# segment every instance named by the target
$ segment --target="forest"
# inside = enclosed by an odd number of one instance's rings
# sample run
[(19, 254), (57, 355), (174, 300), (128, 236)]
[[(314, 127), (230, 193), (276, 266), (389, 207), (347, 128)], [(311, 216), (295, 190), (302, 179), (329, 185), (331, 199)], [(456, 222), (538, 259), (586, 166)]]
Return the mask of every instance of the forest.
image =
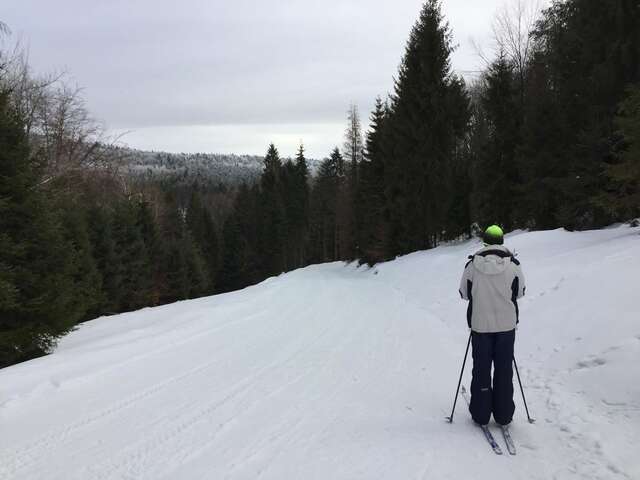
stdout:
[(438, 0), (426, 0), (409, 35), (392, 92), (381, 92), (365, 129), (355, 104), (348, 107), (344, 139), (312, 170), (302, 144), (295, 158), (282, 158), (275, 144), (266, 145), (261, 173), (236, 175), (233, 181), (210, 181), (195, 169), (193, 175), (132, 175), (122, 149), (113, 147), (76, 88), (70, 88), (59, 75), (34, 75), (24, 50), (4, 48), (0, 53), (0, 368), (46, 354), (77, 324), (97, 317), (240, 289), (281, 273), (316, 263), (351, 260), (371, 265), (476, 234), (479, 228), (494, 222), (506, 229), (595, 229), (640, 217), (640, 6), (636, 0), (554, 0), (548, 8), (529, 16), (522, 10), (505, 10), (493, 26), (497, 49), (475, 81), (465, 81), (450, 65), (455, 41)]

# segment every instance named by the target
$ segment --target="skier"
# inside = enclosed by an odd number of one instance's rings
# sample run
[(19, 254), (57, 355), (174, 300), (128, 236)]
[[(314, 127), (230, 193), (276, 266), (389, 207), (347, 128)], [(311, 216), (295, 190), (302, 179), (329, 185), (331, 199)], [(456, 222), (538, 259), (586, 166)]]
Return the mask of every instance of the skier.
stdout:
[[(506, 427), (512, 420), (515, 407), (513, 399), (512, 364), (514, 352), (515, 330), (519, 320), (517, 299), (525, 295), (525, 283), (520, 263), (504, 245), (504, 237), (502, 229), (496, 225), (491, 225), (483, 234), (484, 247), (470, 257), (462, 276), (459, 292), (462, 298), (468, 301), (467, 318), (468, 325), (471, 330), (473, 366), (472, 374), (470, 412), (474, 421), (480, 425), (487, 425), (493, 412), (494, 421)], [(492, 384), (491, 374), (492, 362), (494, 371)]]

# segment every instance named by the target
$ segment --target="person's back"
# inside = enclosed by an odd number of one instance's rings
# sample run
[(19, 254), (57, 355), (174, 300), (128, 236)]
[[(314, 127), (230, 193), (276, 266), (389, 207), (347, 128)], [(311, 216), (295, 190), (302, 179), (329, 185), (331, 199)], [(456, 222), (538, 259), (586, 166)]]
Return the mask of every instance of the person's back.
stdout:
[[(515, 331), (519, 315), (517, 300), (525, 294), (525, 285), (520, 263), (507, 248), (503, 246), (503, 232), (498, 226), (492, 226), (487, 229), (484, 236), (485, 246), (473, 255), (465, 267), (462, 277), (459, 291), (462, 298), (469, 301), (467, 316), (468, 324), (472, 331), (473, 353), (473, 378), (471, 388), (472, 397), (470, 411), (475, 421), (480, 424), (487, 424), (492, 412), (497, 423), (505, 425), (511, 422), (515, 407), (513, 401), (512, 365)], [(494, 368), (493, 386), (491, 379), (491, 369), (492, 363)]]
[(465, 269), (460, 287), (460, 292), (463, 298), (470, 300), (468, 320), (470, 328), (474, 331), (483, 333), (508, 331), (514, 329), (518, 321), (519, 312), (516, 300), (524, 295), (524, 283), (520, 263), (507, 248), (501, 245), (488, 245), (472, 256)]

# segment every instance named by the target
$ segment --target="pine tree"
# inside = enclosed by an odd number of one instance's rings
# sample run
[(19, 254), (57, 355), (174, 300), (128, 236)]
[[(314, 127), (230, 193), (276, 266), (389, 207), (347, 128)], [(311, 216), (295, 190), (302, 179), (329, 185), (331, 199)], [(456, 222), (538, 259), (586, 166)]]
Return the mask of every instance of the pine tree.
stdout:
[[(482, 111), (484, 123), (480, 128), (486, 128), (486, 137), (482, 145), (477, 145), (476, 157), (473, 167), (473, 192), (474, 217), (480, 225), (498, 224), (509, 231), (517, 224), (515, 208), (519, 202), (518, 195), (520, 181), (517, 166), (516, 151), (519, 140), (520, 130), (517, 113), (519, 104), (519, 99), (512, 64), (511, 66), (502, 52), (497, 60), (492, 63), (484, 77), (484, 81), (480, 91), (479, 106)], [(464, 171), (461, 180), (464, 183)]]
[(450, 57), (452, 50), (450, 29), (443, 19), (439, 0), (428, 0), (423, 7), (419, 18), (411, 33), (395, 87), (389, 117), (389, 150), (385, 158), (385, 181), (390, 217), (390, 237), (391, 247), (396, 254), (432, 247), (437, 243), (446, 224), (449, 202), (442, 200), (450, 198), (452, 187), (452, 164), (467, 126), (468, 116), (468, 103), (463, 82), (451, 72)]
[(371, 115), (371, 125), (366, 137), (366, 152), (360, 168), (360, 181), (358, 186), (356, 203), (358, 242), (360, 249), (360, 259), (371, 265), (388, 258), (388, 224), (385, 195), (384, 150), (385, 121), (388, 114), (388, 107), (379, 96), (375, 104), (375, 108)]
[(301, 144), (297, 153), (295, 167), (294, 194), (292, 200), (292, 227), (294, 230), (294, 240), (296, 256), (294, 266), (299, 267), (304, 266), (307, 260), (307, 256), (306, 252), (308, 240), (309, 198), (310, 194), (309, 183), (309, 170), (304, 153), (304, 146)]
[(83, 320), (88, 320), (104, 302), (104, 293), (102, 287), (102, 278), (95, 259), (90, 239), (87, 212), (84, 207), (67, 199), (58, 206), (62, 218), (63, 230), (66, 241), (72, 250), (73, 264), (73, 288), (74, 308)]
[(115, 302), (118, 312), (136, 310), (147, 305), (151, 296), (154, 276), (148, 250), (143, 237), (138, 217), (138, 211), (140, 207), (139, 199), (133, 197), (120, 200), (115, 206), (113, 214), (113, 235), (119, 270), (116, 276), (121, 282), (116, 286), (115, 297)]
[(65, 237), (63, 227), (55, 211), (49, 210), (43, 194), (37, 189), (38, 173), (32, 161), (22, 122), (10, 108), (6, 92), (1, 92), (0, 97), (0, 214), (0, 340), (0, 368), (47, 353), (55, 343), (56, 338), (71, 329), (85, 314), (83, 307), (74, 297), (74, 276), (77, 271), (73, 256), (74, 250)]
[(525, 103), (525, 121), (520, 165), (525, 173), (527, 199), (531, 196), (532, 223), (539, 228), (563, 226), (572, 229), (606, 225), (613, 219), (598, 199), (606, 184), (606, 166), (615, 162), (616, 128), (613, 120), (627, 86), (640, 81), (640, 69), (637, 61), (640, 56), (640, 9), (633, 0), (614, 0), (607, 2), (592, 0), (569, 0), (554, 3), (544, 13), (533, 34), (537, 46), (530, 71), (529, 91)]
[(214, 293), (216, 284), (217, 276), (220, 268), (221, 260), (221, 249), (218, 228), (210, 212), (206, 208), (203, 212), (202, 225), (203, 223), (203, 237), (198, 244), (202, 253), (206, 265), (206, 269), (209, 279), (209, 293)]
[(223, 257), (221, 270), (217, 287), (220, 292), (227, 292), (239, 289), (244, 285), (243, 275), (244, 257), (244, 250), (243, 240), (241, 237), (238, 217), (232, 213), (226, 220), (223, 227)]
[(296, 231), (295, 218), (295, 203), (296, 181), (296, 167), (291, 159), (287, 159), (283, 164), (280, 170), (280, 185), (279, 183), (280, 197), (283, 208), (283, 214), (284, 220), (282, 234), (282, 244), (283, 272), (295, 268), (296, 254), (295, 250), (296, 244), (295, 238)]
[(208, 274), (204, 257), (188, 226), (187, 219), (187, 210), (179, 204), (174, 192), (168, 192), (166, 200), (166, 212), (164, 216), (162, 233), (163, 237), (164, 255), (162, 277), (163, 275), (163, 295), (162, 299), (163, 303), (200, 297), (210, 292), (211, 279)]
[(619, 143), (616, 152), (616, 161), (607, 166), (606, 171), (608, 182), (606, 190), (601, 195), (599, 200), (612, 216), (621, 219), (630, 219), (640, 217), (640, 84), (628, 89), (628, 95), (621, 104), (616, 121), (619, 131)]
[(311, 215), (312, 257), (314, 261), (324, 262), (344, 259), (342, 251), (342, 232), (343, 224), (340, 214), (340, 203), (343, 198), (341, 194), (345, 180), (345, 165), (344, 160), (337, 146), (328, 158), (321, 163), (311, 197)]
[(97, 269), (100, 273), (102, 290), (101, 301), (91, 313), (95, 316), (103, 314), (112, 314), (118, 311), (118, 293), (122, 280), (122, 272), (116, 252), (116, 248), (112, 225), (112, 216), (105, 206), (93, 205), (89, 211), (88, 218), (89, 236)]
[(148, 257), (149, 265), (149, 269), (151, 277), (148, 283), (149, 287), (146, 306), (154, 306), (159, 304), (162, 291), (162, 273), (161, 268), (163, 256), (159, 227), (153, 213), (152, 204), (143, 197), (137, 205), (137, 219), (136, 224), (140, 232)]
[(198, 298), (210, 292), (211, 279), (208, 272), (206, 262), (202, 252), (187, 228), (185, 228), (182, 240), (182, 248), (186, 259), (188, 290), (187, 298)]
[(224, 292), (239, 289), (256, 282), (264, 277), (258, 255), (258, 205), (261, 195), (256, 186), (251, 189), (245, 184), (241, 184), (234, 203), (232, 214), (226, 220), (223, 230), (223, 259), (219, 283), (219, 290)]
[(187, 211), (186, 222), (194, 241), (201, 253), (205, 262), (205, 274), (209, 280), (209, 290), (212, 294), (215, 284), (215, 277), (218, 272), (220, 254), (219, 250), (218, 233), (213, 218), (203, 203), (200, 194), (196, 188), (192, 193)]
[(557, 213), (562, 201), (562, 179), (567, 177), (568, 173), (566, 165), (563, 161), (563, 138), (569, 134), (565, 110), (558, 107), (558, 101), (549, 87), (549, 73), (542, 53), (536, 52), (528, 73), (529, 77), (525, 104), (524, 121), (521, 133), (521, 142), (517, 150), (517, 162), (519, 174), (523, 182), (522, 203), (516, 215), (527, 228), (549, 229), (559, 227)]
[(260, 239), (262, 243), (260, 250), (260, 255), (264, 265), (263, 269), (267, 277), (282, 273), (285, 269), (285, 262), (284, 247), (286, 239), (286, 220), (282, 194), (282, 186), (281, 177), (282, 163), (277, 150), (274, 145), (270, 144), (264, 163), (264, 169), (261, 179), (261, 222)]

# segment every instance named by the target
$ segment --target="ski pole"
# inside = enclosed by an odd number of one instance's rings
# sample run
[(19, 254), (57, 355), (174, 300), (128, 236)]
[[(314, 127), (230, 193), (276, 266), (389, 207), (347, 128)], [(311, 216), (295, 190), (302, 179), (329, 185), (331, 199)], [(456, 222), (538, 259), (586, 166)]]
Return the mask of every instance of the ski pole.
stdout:
[(522, 395), (523, 400), (525, 408), (529, 423), (534, 423), (536, 419), (534, 419), (530, 416), (526, 401), (524, 392), (522, 384), (517, 365), (514, 355), (513, 360), (513, 361), (515, 368)]
[(464, 370), (470, 344), (471, 343), (472, 333), (470, 332), (468, 341), (463, 362), (458, 383), (453, 405), (452, 411), (450, 416), (445, 418), (451, 423), (452, 423), (457, 400), (459, 391)]

